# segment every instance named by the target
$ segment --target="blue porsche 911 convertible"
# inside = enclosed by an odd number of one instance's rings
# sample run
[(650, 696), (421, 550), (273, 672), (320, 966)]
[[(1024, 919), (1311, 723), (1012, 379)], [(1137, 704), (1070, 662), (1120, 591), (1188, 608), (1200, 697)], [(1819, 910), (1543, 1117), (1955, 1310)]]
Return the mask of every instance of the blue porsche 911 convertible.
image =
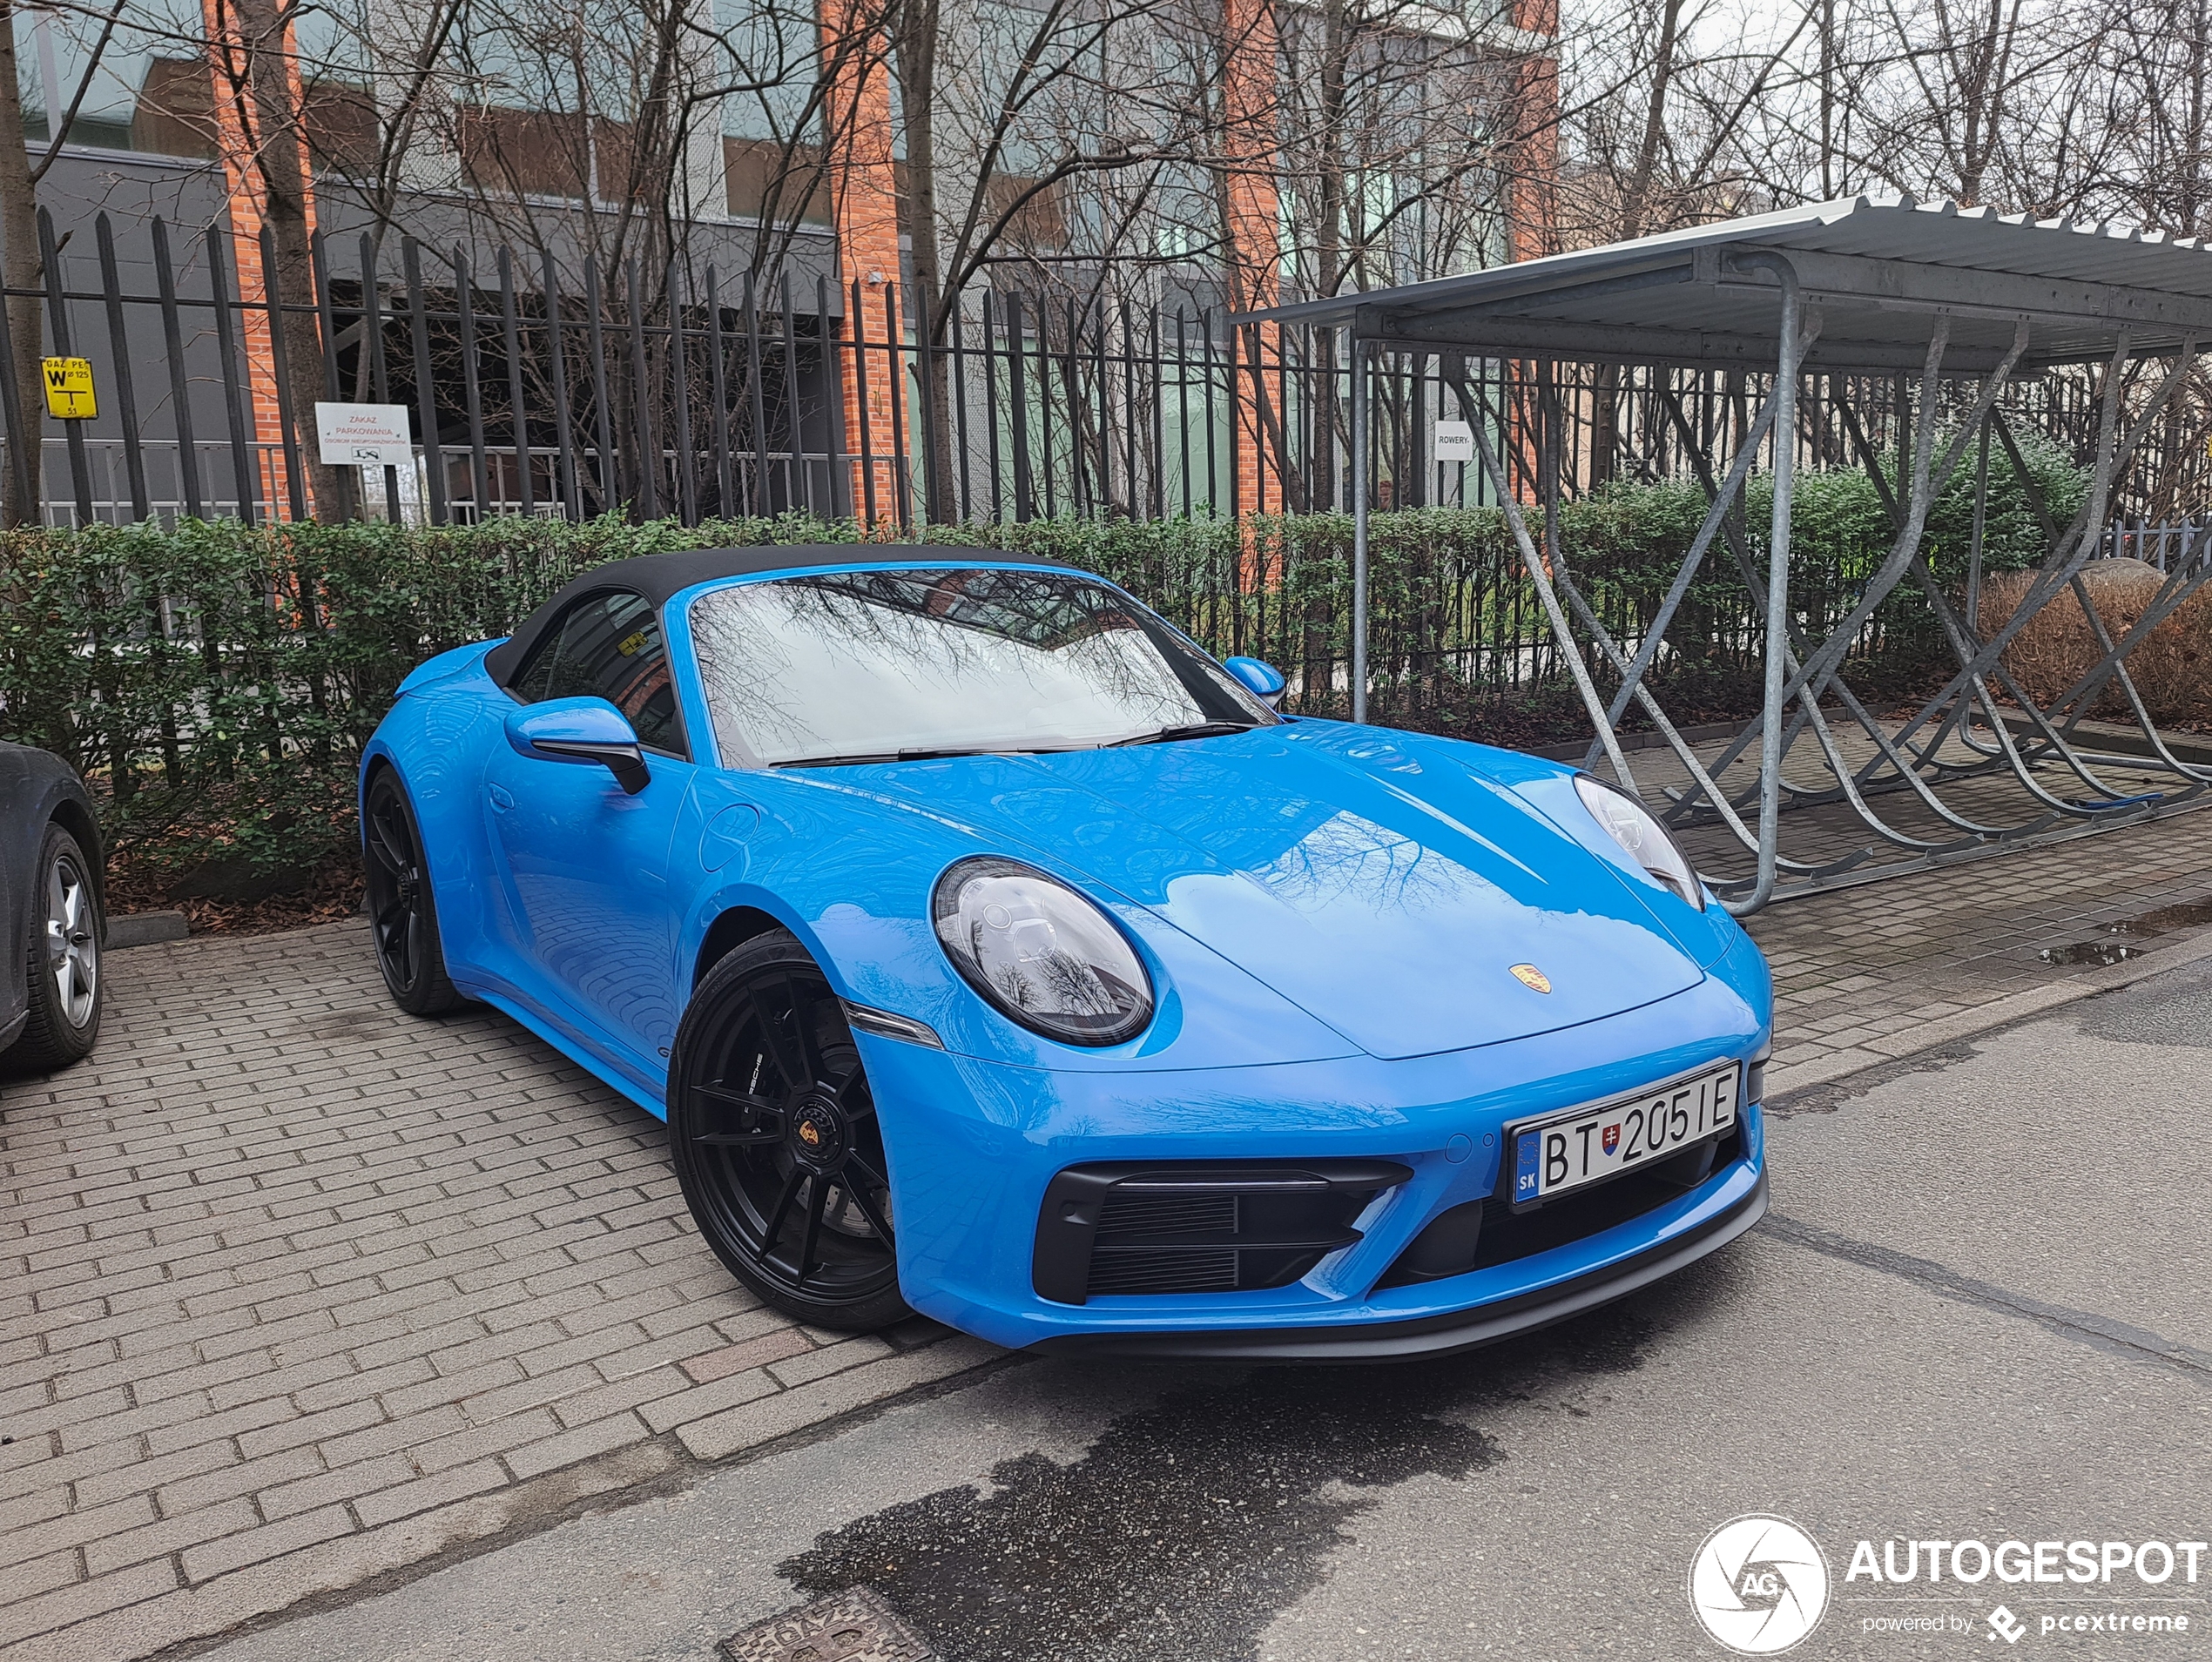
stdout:
[(1114, 584), (1048, 562), (929, 547), (786, 548), (666, 553), (608, 564), (570, 582), (506, 642), (450, 650), (413, 670), (365, 754), (360, 787), (374, 945), (392, 995), (413, 1013), (488, 1000), (667, 1123), (678, 1175), (701, 1232), (732, 1272), (767, 1302), (813, 1322), (865, 1330), (919, 1311), (1006, 1346), (1250, 1360), (1404, 1358), (1466, 1348), (1561, 1319), (1652, 1282), (1741, 1235), (1766, 1207), (1759, 1104), (1772, 993), (1761, 953), (1705, 892), (1667, 830), (1633, 797), (1572, 768), (1463, 742), (1278, 714), (1283, 676), (1254, 659), (1215, 660)]

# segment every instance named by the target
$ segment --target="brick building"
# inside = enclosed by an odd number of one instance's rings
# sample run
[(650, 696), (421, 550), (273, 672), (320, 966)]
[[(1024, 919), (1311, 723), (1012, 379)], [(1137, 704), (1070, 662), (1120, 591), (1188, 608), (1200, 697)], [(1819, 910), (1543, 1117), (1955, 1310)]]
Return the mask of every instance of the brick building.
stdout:
[[(395, 227), (437, 252), (459, 249), (482, 284), (501, 246), (551, 249), (571, 274), (595, 264), (611, 289), (629, 235), (699, 272), (759, 273), (762, 309), (791, 313), (800, 338), (829, 341), (912, 330), (912, 227), (904, 211), (904, 153), (889, 56), (870, 33), (881, 12), (844, 0), (799, 15), (708, 5), (733, 57), (770, 37), (781, 81), (694, 62), (676, 64), (704, 115), (671, 139), (653, 125), (654, 100), (635, 86), (655, 44), (627, 12), (600, 40), (611, 85), (586, 98), (517, 44), (515, 4), (496, 14), (468, 0), (439, 0), (426, 10), (452, 24), (435, 45), (405, 41), (406, 21), (426, 14), (376, 0), (314, 9), (286, 32), (255, 34), (257, 12), (235, 0), (167, 0), (191, 8), (160, 28), (121, 29), (88, 77), (91, 29), (65, 13), (17, 13), (26, 125), (35, 152), (45, 149), (47, 109), (77, 104), (76, 118), (38, 194), (55, 218), (65, 288), (89, 296), (100, 286), (92, 220), (107, 214), (123, 289), (152, 293), (152, 219), (166, 220), (181, 293), (205, 295), (218, 277), (240, 300), (260, 301), (272, 158), (296, 157), (305, 222), (323, 235), (334, 293), (363, 291), (362, 235), (379, 233), (377, 285), (399, 278)], [(1078, 175), (1023, 200), (1024, 167), (1048, 147), (1034, 135), (998, 152), (975, 200), (1024, 203), (998, 222), (1009, 257), (968, 268), (962, 293), (1037, 278), (1073, 283), (1120, 259), (1154, 293), (1217, 312), (1271, 303), (1312, 279), (1296, 250), (1305, 201), (1285, 180), (1305, 163), (1294, 155), (1296, 42), (1312, 14), (1279, 0), (1221, 0), (1199, 32), (1218, 39), (1218, 144), (1182, 169), (1197, 205), (1176, 209), (1163, 189), (1142, 230), (1108, 244)], [(1502, 65), (1515, 145), (1499, 178), (1496, 223), (1478, 249), (1422, 259), (1480, 262), (1549, 251), (1556, 0), (1512, 0), (1480, 50)], [(824, 381), (805, 394), (824, 449), (890, 454), (894, 416), (888, 376), (861, 387), (850, 354), (824, 349), (809, 360)], [(253, 489), (273, 508), (285, 494), (269, 323), (249, 311), (242, 319), (243, 412), (260, 458)], [(195, 367), (177, 384), (194, 443), (215, 441), (237, 418), (204, 330), (185, 343)], [(1284, 490), (1265, 446), (1238, 451), (1231, 501), (1279, 507)], [(149, 311), (132, 313), (117, 346), (151, 370), (162, 346)], [(1063, 98), (1058, 120), (1113, 126), (1115, 96), (1091, 89), (1091, 103)], [(1245, 348), (1259, 374), (1279, 363), (1282, 344), (1264, 330)], [(98, 306), (71, 302), (78, 333), (101, 337)], [(178, 402), (145, 370), (152, 420)], [(866, 482), (854, 461), (838, 500), (858, 508)], [(97, 446), (114, 437), (106, 411), (85, 434)], [(393, 44), (420, 46), (415, 57), (379, 56)], [(954, 81), (973, 77), (963, 41)]]

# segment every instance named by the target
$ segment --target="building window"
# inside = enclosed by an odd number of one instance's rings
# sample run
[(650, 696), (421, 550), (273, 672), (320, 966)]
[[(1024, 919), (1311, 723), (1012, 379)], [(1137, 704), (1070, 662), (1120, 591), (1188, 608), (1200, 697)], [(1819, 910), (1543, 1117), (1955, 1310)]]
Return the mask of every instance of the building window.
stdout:
[(460, 111), (455, 135), (464, 176), (472, 185), (495, 193), (584, 200), (590, 195), (591, 148), (584, 119), (577, 115), (478, 106)]
[(728, 213), (732, 217), (779, 223), (830, 224), (833, 218), (827, 185), (818, 148), (809, 145), (786, 146), (777, 140), (725, 137), (724, 144)]
[(1038, 181), (1032, 177), (999, 172), (992, 177), (987, 190), (987, 211), (994, 222), (1012, 210), (1005, 234), (1011, 246), (1026, 251), (1058, 250), (1067, 246), (1069, 237), (1067, 212), (1060, 185), (1056, 181), (1035, 191)]
[(211, 66), (206, 59), (150, 57), (130, 120), (129, 147), (136, 151), (208, 159), (219, 154)]
[(334, 80), (315, 80), (302, 87), (302, 122), (311, 165), (315, 171), (349, 178), (363, 178), (374, 172), (379, 160), (381, 123), (371, 90)]

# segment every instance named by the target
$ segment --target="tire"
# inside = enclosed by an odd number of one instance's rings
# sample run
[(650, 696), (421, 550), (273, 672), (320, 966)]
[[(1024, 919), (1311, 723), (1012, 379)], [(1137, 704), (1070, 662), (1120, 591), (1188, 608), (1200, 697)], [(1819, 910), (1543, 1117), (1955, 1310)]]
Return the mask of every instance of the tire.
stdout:
[(99, 959), (105, 926), (93, 867), (76, 838), (58, 824), (49, 824), (43, 835), (28, 914), (26, 955), (28, 1020), (7, 1054), (10, 1071), (51, 1072), (74, 1063), (91, 1052), (98, 1037), (105, 991)]
[(466, 1001), (448, 979), (440, 942), (435, 907), (417, 823), (403, 786), (394, 769), (379, 769), (367, 792), (362, 831), (372, 942), (382, 977), (395, 1004), (410, 1014), (428, 1017), (450, 1011)]
[(820, 970), (794, 936), (779, 930), (747, 942), (717, 964), (693, 993), (673, 1046), (667, 1103), (672, 1158), (689, 1208), (708, 1244), (737, 1279), (770, 1306), (813, 1325), (859, 1332), (883, 1328), (912, 1314), (899, 1290), (888, 1167), (880, 1120), (842, 1006)]

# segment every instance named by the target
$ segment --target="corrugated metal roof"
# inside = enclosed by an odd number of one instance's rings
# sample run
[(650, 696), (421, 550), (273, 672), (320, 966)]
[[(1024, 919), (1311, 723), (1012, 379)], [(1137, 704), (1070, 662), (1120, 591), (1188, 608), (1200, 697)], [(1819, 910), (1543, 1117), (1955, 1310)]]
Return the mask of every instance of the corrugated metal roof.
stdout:
[(1946, 369), (1967, 373), (1996, 361), (2023, 318), (2030, 327), (2029, 364), (2108, 356), (2124, 330), (2134, 353), (2168, 350), (2192, 333), (2212, 347), (2212, 249), (2119, 225), (2036, 220), (1951, 204), (1858, 198), (1754, 216), (1433, 281), (1245, 313), (1237, 320), (1351, 327), (1359, 336), (1447, 351), (1465, 347), (1493, 354), (1756, 367), (1772, 362), (1778, 337), (1778, 279), (1732, 266), (1733, 254), (1766, 249), (1789, 258), (1822, 325), (1808, 368), (1918, 369), (1939, 315), (1952, 319)]

